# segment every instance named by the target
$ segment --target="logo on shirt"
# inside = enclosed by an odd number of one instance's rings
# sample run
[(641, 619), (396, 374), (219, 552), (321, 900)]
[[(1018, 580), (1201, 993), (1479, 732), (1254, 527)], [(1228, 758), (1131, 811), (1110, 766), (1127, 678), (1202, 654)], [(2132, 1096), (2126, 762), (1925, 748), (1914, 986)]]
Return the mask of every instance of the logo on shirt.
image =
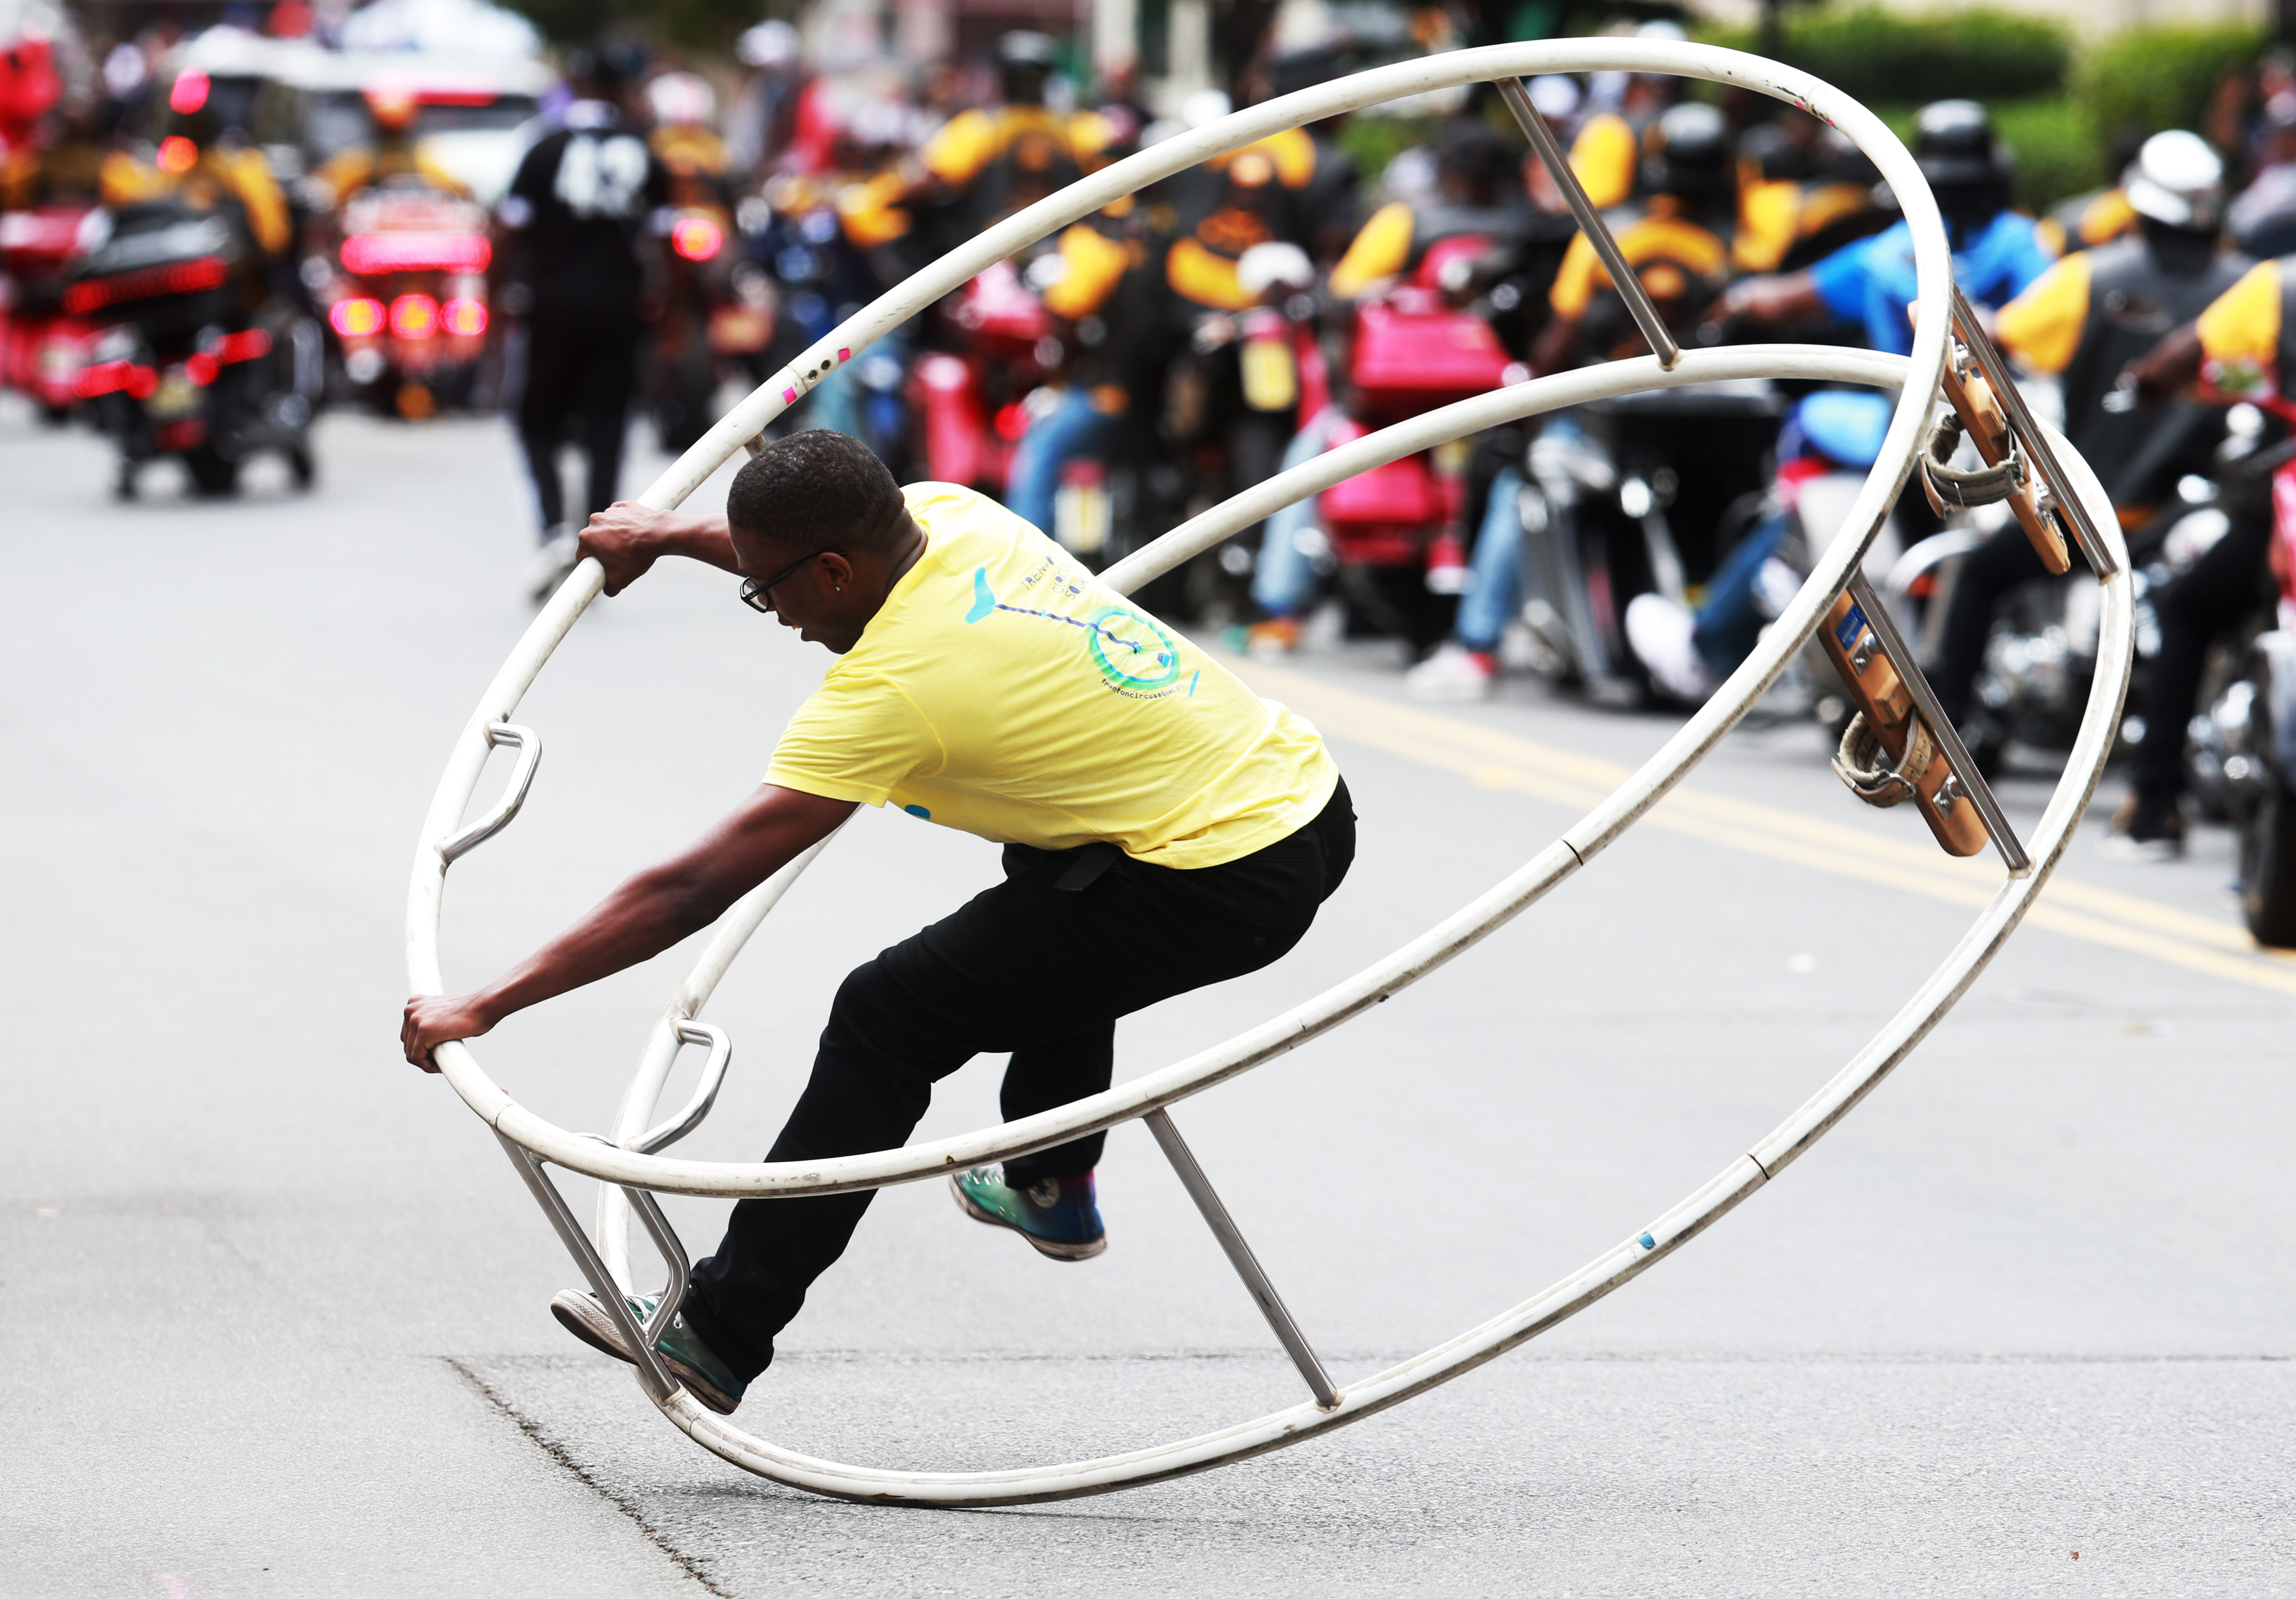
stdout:
[[(1050, 620), (1082, 630), (1088, 656), (1108, 686), (1126, 697), (1156, 699), (1181, 690), (1181, 668), (1177, 644), (1145, 615), (1119, 605), (1105, 605), (1083, 617), (999, 601), (990, 587), (985, 566), (975, 570), (972, 600), (964, 619), (974, 624), (998, 611)], [(1083, 587), (1051, 570), (1049, 562), (1024, 581), (1029, 587), (1050, 577), (1051, 593), (1029, 596), (1048, 599), (1057, 594), (1082, 596)], [(1199, 672), (1187, 677), (1185, 691), (1192, 696)]]

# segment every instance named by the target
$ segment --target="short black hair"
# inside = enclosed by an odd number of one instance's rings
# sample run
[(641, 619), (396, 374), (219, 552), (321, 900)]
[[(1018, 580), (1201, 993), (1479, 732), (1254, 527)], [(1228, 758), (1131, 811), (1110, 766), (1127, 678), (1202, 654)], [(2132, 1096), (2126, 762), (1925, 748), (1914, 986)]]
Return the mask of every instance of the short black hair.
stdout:
[(884, 463), (859, 439), (840, 431), (821, 429), (798, 432), (767, 447), (740, 469), (729, 490), (726, 509), (729, 524), (741, 532), (766, 539), (794, 555), (823, 551), (892, 553), (906, 514), (901, 491)]

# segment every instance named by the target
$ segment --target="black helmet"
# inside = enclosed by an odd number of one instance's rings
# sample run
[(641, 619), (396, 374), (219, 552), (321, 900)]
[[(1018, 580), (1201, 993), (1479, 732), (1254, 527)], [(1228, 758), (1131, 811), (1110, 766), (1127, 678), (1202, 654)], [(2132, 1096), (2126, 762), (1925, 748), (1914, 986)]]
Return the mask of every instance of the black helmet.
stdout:
[(1818, 135), (1816, 158), (1817, 176), (1824, 182), (1870, 186), (1881, 183), (1880, 174), (1870, 158), (1846, 135), (1830, 126)]
[(1998, 144), (1988, 116), (1977, 102), (1948, 99), (1927, 105), (1918, 112), (1915, 159), (1923, 176), (1932, 187), (1960, 187), (2005, 183), (2011, 174), (2007, 161)]
[(1267, 66), (1270, 96), (1279, 97), (1322, 84), (1341, 75), (1347, 64), (1339, 50), (1325, 44), (1296, 50), (1276, 57)]
[(1739, 160), (1756, 168), (1763, 179), (1770, 181), (1806, 179), (1813, 175), (1808, 144), (1795, 139), (1782, 123), (1775, 120), (1756, 125), (1741, 136), (1738, 147)]
[(1649, 139), (1643, 176), (1644, 186), (1652, 192), (1688, 196), (1704, 196), (1720, 193), (1727, 187), (1731, 153), (1726, 121), (1718, 108), (1702, 102), (1688, 102), (1670, 108), (1657, 122)]
[(1013, 30), (1000, 37), (996, 45), (996, 62), (1003, 95), (1009, 102), (1035, 103), (1042, 100), (1045, 82), (1051, 70), (1056, 47), (1054, 40), (1045, 34), (1029, 30)]
[(1472, 187), (1481, 189), (1503, 186), (1516, 169), (1516, 158), (1513, 151), (1487, 123), (1477, 118), (1458, 115), (1445, 122), (1437, 141), (1439, 165)]

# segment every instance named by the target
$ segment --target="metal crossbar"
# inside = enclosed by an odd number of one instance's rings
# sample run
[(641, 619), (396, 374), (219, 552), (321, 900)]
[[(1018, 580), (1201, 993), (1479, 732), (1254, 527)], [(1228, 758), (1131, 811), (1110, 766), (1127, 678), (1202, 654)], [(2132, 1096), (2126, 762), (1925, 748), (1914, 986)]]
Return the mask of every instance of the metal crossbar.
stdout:
[(1143, 1118), (1248, 1291), (1304, 1379), (1320, 1408), (1328, 1411), (1339, 1406), (1341, 1396), (1193, 1153), (1165, 1111), (1159, 1109)]

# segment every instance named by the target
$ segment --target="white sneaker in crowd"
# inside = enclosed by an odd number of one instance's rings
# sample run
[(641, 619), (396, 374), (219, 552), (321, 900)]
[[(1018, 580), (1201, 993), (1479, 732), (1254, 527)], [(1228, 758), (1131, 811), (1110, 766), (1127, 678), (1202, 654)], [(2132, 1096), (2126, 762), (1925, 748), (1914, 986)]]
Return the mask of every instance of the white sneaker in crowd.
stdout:
[(1416, 700), (1443, 702), (1470, 701), (1487, 698), (1492, 691), (1496, 664), (1491, 653), (1469, 650), (1455, 641), (1446, 641), (1435, 652), (1406, 672), (1405, 682), (1407, 693)]
[(1645, 593), (1630, 601), (1623, 619), (1628, 644), (1655, 682), (1668, 693), (1691, 705), (1702, 704), (1711, 693), (1717, 683), (1694, 645), (1695, 619), (1687, 606), (1655, 593)]
[(547, 601), (579, 561), (578, 537), (572, 529), (562, 524), (550, 530), (529, 569), (525, 581), (529, 594), (537, 604)]

